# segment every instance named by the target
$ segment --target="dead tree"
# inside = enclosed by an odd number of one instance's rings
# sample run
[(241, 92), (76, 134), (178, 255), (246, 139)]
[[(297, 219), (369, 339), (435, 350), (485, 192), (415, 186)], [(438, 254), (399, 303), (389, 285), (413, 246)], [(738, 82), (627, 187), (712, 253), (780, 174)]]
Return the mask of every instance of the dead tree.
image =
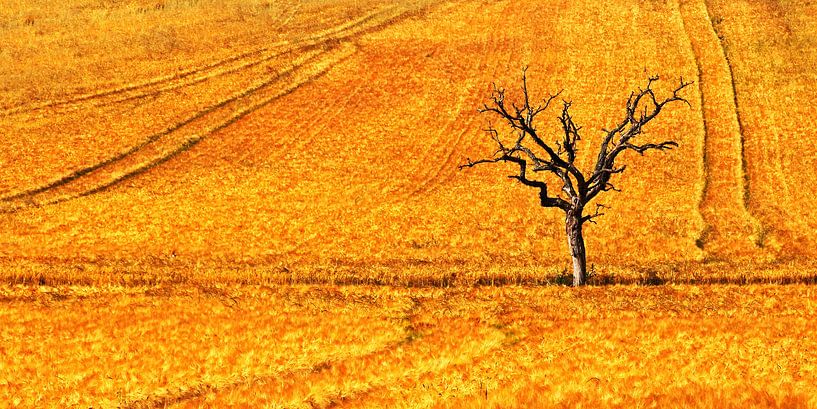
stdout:
[[(498, 149), (492, 157), (474, 161), (469, 158), (459, 169), (468, 168), (482, 164), (508, 162), (518, 167), (518, 172), (508, 177), (537, 190), (540, 206), (548, 208), (559, 208), (565, 213), (566, 231), (573, 267), (573, 286), (584, 285), (587, 277), (586, 266), (586, 254), (582, 228), (585, 222), (595, 223), (595, 218), (603, 215), (604, 205), (597, 203), (592, 213), (585, 213), (588, 206), (600, 193), (617, 189), (611, 182), (612, 176), (624, 172), (626, 165), (617, 166), (616, 162), (625, 151), (631, 150), (643, 155), (648, 150), (667, 150), (679, 145), (672, 140), (656, 143), (640, 143), (635, 140), (642, 132), (645, 125), (657, 116), (667, 104), (678, 101), (690, 104), (679, 93), (692, 83), (682, 79), (669, 98), (659, 100), (651, 87), (658, 77), (650, 77), (645, 88), (632, 92), (627, 100), (624, 118), (611, 130), (603, 129), (603, 136), (595, 164), (590, 172), (582, 172), (575, 163), (582, 128), (575, 124), (570, 112), (571, 102), (563, 100), (562, 109), (558, 119), (561, 129), (556, 140), (552, 143), (537, 130), (537, 116), (548, 108), (561, 92), (551, 95), (536, 106), (531, 106), (526, 74), (523, 70), (522, 87), (523, 101), (507, 103), (505, 90), (494, 86), (489, 102), (478, 111), (496, 115), (509, 127), (514, 139), (509, 145), (503, 142), (496, 128), (490, 127), (485, 131), (496, 144)], [(549, 192), (547, 182), (539, 175), (553, 174), (562, 186), (555, 195)]]

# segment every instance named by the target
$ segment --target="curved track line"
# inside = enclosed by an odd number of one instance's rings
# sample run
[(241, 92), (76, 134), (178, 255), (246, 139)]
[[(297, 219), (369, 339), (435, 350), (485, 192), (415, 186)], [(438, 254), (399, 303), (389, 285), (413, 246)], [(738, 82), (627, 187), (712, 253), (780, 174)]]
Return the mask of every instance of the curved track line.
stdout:
[[(424, 395), (432, 392), (424, 384), (417, 382), (412, 383), (413, 378), (406, 377), (397, 381), (401, 383), (397, 389), (392, 385), (385, 385), (367, 391), (363, 394), (352, 396), (336, 407), (340, 408), (347, 407), (390, 407), (419, 408), (432, 406), (427, 399), (423, 399)], [(471, 357), (471, 361), (447, 365), (434, 373), (435, 379), (453, 379), (446, 386), (450, 387), (465, 384), (463, 378), (465, 373), (471, 374), (484, 367), (497, 362), (507, 362), (511, 356), (519, 352), (509, 349), (508, 334), (504, 334), (506, 339), (501, 341), (496, 345), (487, 347), (484, 351)], [(437, 396), (432, 405), (437, 405), (451, 398), (451, 396)], [(373, 404), (363, 400), (365, 397), (375, 395), (377, 403)], [(521, 342), (530, 337), (526, 335), (514, 341)], [(415, 397), (414, 401), (402, 397), (406, 395)], [(400, 404), (395, 404), (396, 400)]]
[[(255, 92), (267, 87), (282, 78), (298, 76), (300, 69), (307, 64), (312, 64), (314, 73), (302, 75), (282, 90), (274, 92), (270, 95), (263, 96), (260, 100), (245, 108), (239, 108), (222, 122), (192, 135), (183, 137), (181, 143), (168, 152), (159, 148), (157, 154), (151, 155), (144, 161), (123, 169), (117, 169), (115, 166), (159, 139), (155, 139), (134, 152), (121, 156), (120, 160), (108, 161), (105, 165), (97, 166), (92, 170), (50, 187), (37, 189), (37, 193), (14, 197), (14, 200), (4, 199), (4, 208), (0, 209), (0, 213), (12, 213), (27, 208), (55, 204), (97, 193), (123, 181), (145, 172), (188, 150), (212, 134), (231, 125), (240, 119), (279, 98), (289, 94), (301, 86), (307, 84), (324, 75), (336, 64), (348, 57), (355, 51), (353, 44), (340, 48), (335, 57), (312, 62), (316, 57), (311, 57), (302, 64), (293, 67), (272, 80), (261, 85), (250, 94), (245, 94), (218, 105), (209, 111), (208, 114), (217, 109), (229, 108), (230, 104), (240, 102), (248, 97), (256, 97)], [(102, 182), (81, 184), (72, 191), (68, 188), (70, 183), (103, 169), (107, 174)], [(70, 190), (61, 195), (60, 190)], [(39, 195), (47, 197), (38, 200)]]
[[(283, 257), (297, 255), (298, 252), (321, 238), (318, 234), (297, 242), (288, 249), (274, 254), (275, 257)], [(432, 7), (438, 3), (420, 3), (420, 6), (415, 8), (408, 8), (401, 11), (393, 17), (381, 23), (382, 26), (389, 26), (398, 22), (406, 18), (411, 14), (420, 10)], [(309, 138), (300, 139), (284, 145), (282, 148), (278, 149), (274, 157), (279, 158), (283, 156), (286, 152), (297, 150), (314, 140), (314, 135), (318, 132), (312, 132)], [(360, 91), (361, 85), (357, 85), (355, 90), (348, 94), (346, 98), (347, 101)], [(333, 117), (339, 115), (342, 110), (336, 110), (330, 115)], [(290, 126), (296, 121), (289, 121)], [(370, 30), (379, 28), (375, 27)]]
[(703, 0), (694, 0), (679, 2), (679, 9), (684, 27), (690, 40), (699, 72), (699, 85), (703, 102), (701, 106), (704, 118), (705, 134), (705, 166), (707, 171), (701, 213), (711, 230), (700, 239), (700, 244), (706, 251), (726, 255), (749, 255), (757, 253), (757, 249), (763, 245), (763, 228), (748, 209), (744, 200), (745, 188), (743, 167), (743, 139), (733, 92), (734, 80), (729, 66)]
[[(432, 192), (452, 179), (457, 172), (456, 168), (457, 162), (456, 154), (461, 151), (461, 146), (471, 144), (481, 132), (472, 132), (480, 127), (474, 125), (483, 118), (472, 116), (461, 128), (454, 139), (454, 143), (450, 145), (446, 157), (433, 173), (429, 174), (407, 197), (414, 197)], [(477, 72), (482, 72), (481, 66), (489, 67), (488, 56), (490, 50), (497, 50), (507, 43), (507, 37), (501, 29), (498, 36), (492, 32), (487, 34), (483, 47), (482, 59), (475, 66)], [(490, 72), (486, 78), (478, 77), (489, 82), (494, 81), (501, 64), (492, 64)], [(513, 58), (513, 50), (507, 50), (508, 59), (505, 67), (509, 67)], [(478, 106), (479, 95), (471, 93), (468, 98), (474, 99), (474, 107)], [(443, 133), (453, 130), (455, 123), (451, 122)], [(479, 84), (475, 84), (473, 89), (479, 89)], [(503, 9), (503, 14), (507, 9), (507, 5)], [(468, 139), (463, 137), (469, 135)]]
[(735, 109), (735, 117), (738, 127), (741, 164), (741, 171), (743, 179), (742, 189), (743, 187), (742, 197), (744, 206), (748, 211), (751, 194), (751, 189), (749, 176), (747, 170), (747, 162), (745, 144), (745, 129), (739, 106), (734, 71), (721, 35), (715, 26), (707, 0), (702, 0), (707, 19), (710, 22), (710, 26), (717, 39), (717, 43), (721, 50), (726, 68), (728, 72), (729, 83), (731, 88), (731, 95)]
[[(139, 152), (182, 127), (186, 126), (239, 99), (249, 97), (268, 84), (264, 83), (259, 86), (250, 89), (235, 97), (229, 99), (198, 113), (191, 118), (176, 125), (161, 133), (152, 136), (142, 143), (122, 153), (97, 164), (79, 170), (46, 185), (7, 195), (0, 199), (0, 213), (15, 212), (24, 208), (54, 204), (95, 193), (152, 168), (178, 154), (187, 150), (208, 135), (230, 125), (248, 113), (241, 111), (240, 115), (232, 117), (221, 125), (205, 131), (203, 135), (195, 135), (186, 139), (174, 150), (146, 163), (141, 164), (119, 175), (109, 175), (110, 181), (70, 194), (46, 200), (36, 200), (36, 196), (58, 189), (93, 173), (119, 163)], [(331, 30), (330, 34), (334, 33), (336, 37), (326, 37), (326, 32), (321, 32), (323, 48), (333, 47), (335, 42), (351, 38), (380, 29), (395, 23), (428, 5), (422, 5), (418, 9), (404, 9), (394, 15), (388, 15), (384, 12), (373, 13), (367, 17)], [(386, 14), (387, 19), (365, 26), (360, 24)], [(273, 98), (276, 99), (293, 91), (297, 86)], [(328, 69), (320, 71), (320, 76), (326, 72)], [(318, 48), (315, 46), (308, 46), (305, 48)], [(272, 101), (268, 100), (263, 105)]]
[[(330, 120), (324, 122), (324, 126), (319, 130), (310, 132), (306, 138), (299, 138), (286, 143), (279, 149), (272, 153), (273, 158), (282, 158), (287, 152), (298, 151), (315, 139), (315, 135), (327, 127), (331, 119), (342, 113), (343, 109), (336, 109), (329, 116)], [(289, 249), (276, 253), (274, 257), (283, 257), (296, 255), (301, 250), (320, 239), (320, 236), (316, 234), (308, 238), (298, 241)], [(400, 11), (390, 18), (380, 23), (381, 26), (389, 26), (400, 21), (410, 14), (420, 9), (407, 8)], [(344, 101), (350, 101), (360, 90), (362, 86), (359, 82), (354, 90), (348, 93)], [(291, 120), (288, 127), (291, 127), (296, 121)], [(341, 104), (336, 105), (340, 107), (345, 106), (345, 102)], [(430, 4), (422, 7), (429, 7), (434, 4)]]
[(703, 97), (701, 65), (691, 44), (692, 40), (686, 27), (683, 16), (680, 10), (680, 1), (673, 2), (674, 8), (674, 12), (680, 24), (681, 31), (685, 36), (687, 45), (689, 46), (688, 52), (695, 64), (696, 72), (696, 86), (698, 90), (698, 106), (701, 107), (700, 112), (701, 123), (703, 127), (702, 132), (702, 138), (700, 156), (701, 174), (703, 177), (701, 181), (696, 208), (697, 212), (703, 223), (703, 227), (699, 231), (695, 240), (696, 247), (703, 250), (708, 235), (713, 228), (708, 219), (704, 215), (704, 202), (709, 186), (709, 174), (707, 152), (707, 131), (706, 117), (703, 112), (704, 101)]
[[(479, 116), (472, 116), (466, 127), (463, 127), (462, 132), (457, 138), (457, 143), (451, 151), (443, 164), (438, 170), (432, 178), (440, 180), (437, 183), (424, 189), (421, 193), (428, 193), (451, 180), (457, 172), (457, 160), (463, 159), (454, 157), (455, 153), (461, 152), (460, 147), (464, 145), (467, 146), (472, 146), (476, 137), (482, 135), (481, 131), (471, 132), (480, 128), (475, 124), (483, 119)], [(500, 31), (501, 39), (489, 32), (488, 37), (484, 45), (484, 54), (488, 55), (490, 50), (500, 50), (504, 44), (508, 44), (507, 36), (504, 31)], [(485, 78), (486, 82), (493, 81), (497, 76), (499, 69), (499, 65), (493, 64), (490, 74)], [(508, 49), (508, 65), (512, 59), (513, 52)], [(488, 58), (484, 60), (486, 70), (488, 67)], [(469, 134), (471, 138), (461, 139), (465, 134)], [(507, 6), (503, 8), (503, 15), (507, 9)], [(479, 83), (474, 87), (479, 90)], [(480, 96), (474, 95), (475, 100)], [(481, 71), (481, 66), (476, 68)]]
[[(475, 107), (478, 96), (472, 91), (479, 87), (473, 84), (464, 90), (457, 102), (453, 119), (449, 120), (439, 133), (436, 139), (442, 147), (441, 155), (433, 148), (428, 149), (423, 156), (423, 162), (430, 158), (446, 155), (444, 159), (435, 167), (423, 167), (423, 169), (430, 169), (422, 179), (408, 194), (395, 196), (398, 199), (406, 199), (427, 193), (444, 182), (440, 177), (447, 172), (454, 172), (452, 161), (461, 144), (464, 135), (473, 129), (476, 118), (473, 116), (464, 123), (458, 123), (456, 119), (463, 111), (465, 104), (473, 101)], [(492, 33), (488, 33), (482, 46), (481, 58), (475, 60), (470, 72), (479, 72), (482, 67), (488, 65), (488, 54), (489, 46), (495, 39)], [(452, 139), (447, 136), (454, 133), (459, 124), (461, 128)], [(465, 78), (471, 78), (470, 74)], [(497, 67), (494, 66), (494, 73)]]
[(217, 110), (237, 100), (248, 96), (290, 71), (286, 70), (284, 72), (247, 90), (234, 96), (228, 98), (206, 108), (187, 119), (171, 126), (163, 131), (150, 136), (140, 143), (106, 160), (78, 170), (71, 173), (61, 178), (44, 185), (15, 193), (11, 193), (0, 198), (0, 201), (10, 201), (38, 194), (74, 181), (75, 180), (99, 169), (121, 160), (141, 150), (151, 144), (170, 134), (203, 118)]
[[(802, 218), (793, 217), (790, 208), (799, 206), (792, 198), (789, 184), (783, 169), (779, 133), (775, 127), (769, 130), (759, 129), (755, 130), (744, 124), (740, 101), (743, 96), (739, 94), (737, 84), (733, 80), (733, 90), (742, 134), (744, 138), (743, 164), (746, 181), (745, 204), (764, 223), (764, 227), (770, 231), (774, 239), (779, 239), (775, 246), (779, 249), (793, 250), (797, 253), (815, 254), (814, 239), (806, 233), (812, 231)], [(723, 42), (723, 34), (713, 23), (713, 27), (721, 40), (721, 45), (734, 79), (739, 78), (734, 73), (730, 49)], [(782, 20), (783, 18), (768, 10), (766, 6), (758, 4), (750, 7), (762, 8), (756, 14), (772, 19)], [(786, 28), (771, 33), (777, 38), (791, 36), (791, 29), (781, 20), (779, 25)], [(764, 113), (769, 116), (770, 123), (776, 123), (777, 110), (770, 110)], [(750, 33), (759, 36), (763, 36), (759, 23), (751, 29)], [(705, 5), (709, 8), (708, 0), (704, 0)]]
[[(397, 383), (408, 382), (426, 375), (448, 370), (453, 366), (466, 364), (474, 360), (490, 358), (489, 353), (501, 346), (502, 334), (497, 330), (476, 334), (478, 338), (469, 338), (462, 342), (450, 342), (451, 337), (460, 333), (444, 328), (435, 327), (431, 329), (432, 333), (418, 338), (410, 338), (396, 348), (388, 349), (370, 356), (361, 356), (338, 362), (339, 369), (329, 368), (330, 373), (315, 372), (300, 379), (293, 379), (280, 385), (275, 385), (275, 392), (282, 393), (285, 389), (290, 397), (287, 401), (272, 402), (275, 407), (299, 407), (304, 404), (314, 407), (329, 407), (340, 408), (392, 387)], [(377, 362), (380, 366), (389, 368), (388, 374), (371, 371), (371, 362)], [(313, 390), (317, 384), (319, 389), (317, 394)], [(353, 378), (352, 382), (343, 382)]]
[[(147, 89), (148, 91), (137, 93), (117, 100), (109, 101), (99, 104), (115, 103), (152, 95), (162, 92), (191, 85), (257, 65), (288, 52), (316, 45), (323, 42), (340, 39), (356, 34), (354, 30), (361, 27), (365, 30), (367, 23), (396, 8), (393, 6), (386, 6), (359, 18), (319, 32), (293, 44), (287, 41), (281, 41), (269, 46), (234, 55), (202, 66), (196, 67), (171, 75), (156, 77), (141, 82), (130, 84), (102, 91), (61, 100), (43, 102), (33, 106), (26, 105), (0, 110), (0, 116), (34, 112), (48, 108), (72, 106), (85, 102)], [(241, 61), (260, 54), (260, 58), (242, 63)], [(280, 50), (275, 48), (291, 44), (290, 48)], [(210, 73), (208, 72), (227, 65), (227, 68)], [(270, 55), (263, 56), (273, 50), (279, 50)], [(239, 62), (235, 67), (229, 65)]]

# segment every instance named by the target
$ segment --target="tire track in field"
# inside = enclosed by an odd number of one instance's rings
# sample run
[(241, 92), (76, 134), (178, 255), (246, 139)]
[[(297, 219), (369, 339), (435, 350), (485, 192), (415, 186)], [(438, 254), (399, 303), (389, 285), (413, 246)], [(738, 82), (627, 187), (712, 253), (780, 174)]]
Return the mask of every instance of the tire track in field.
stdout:
[[(280, 41), (270, 46), (241, 53), (175, 74), (157, 77), (98, 92), (57, 100), (43, 102), (33, 106), (28, 105), (14, 107), (0, 111), (1, 116), (36, 112), (48, 108), (81, 108), (84, 102), (99, 102), (91, 106), (102, 106), (156, 95), (248, 69), (290, 52), (314, 46), (327, 41), (341, 39), (355, 34), (355, 29), (363, 28), (380, 17), (395, 9), (395, 6), (386, 6), (354, 20), (324, 30), (297, 42)], [(279, 48), (289, 44), (289, 48)]]
[[(460, 153), (464, 140), (469, 141), (473, 139), (473, 135), (477, 134), (475, 125), (479, 119), (476, 115), (470, 115), (470, 118), (464, 123), (459, 123), (455, 118), (450, 121), (440, 136), (440, 139), (446, 140), (445, 135), (455, 133), (456, 135), (453, 139), (453, 143), (444, 147), (442, 154), (445, 155), (445, 159), (441, 162), (431, 174), (425, 177), (421, 183), (408, 195), (411, 197), (415, 197), (427, 194), (446, 183), (456, 171), (457, 161), (460, 157), (455, 157), (455, 154)], [(476, 106), (480, 97), (476, 94), (475, 90), (480, 88), (477, 84), (471, 84), (466, 95), (458, 101), (457, 108), (457, 113), (462, 113), (465, 109), (465, 107), (471, 105)], [(487, 65), (487, 59), (483, 59), (480, 63), (476, 65), (477, 70), (482, 67)], [(482, 55), (488, 55), (488, 42), (486, 40)], [(461, 125), (459, 131), (456, 130), (457, 125)], [(463, 138), (467, 135), (472, 136), (469, 138)], [(496, 66), (494, 66), (494, 73), (496, 70)]]
[[(297, 152), (314, 141), (315, 137), (321, 132), (326, 129), (333, 119), (342, 114), (348, 102), (358, 94), (363, 87), (363, 82), (358, 82), (354, 89), (347, 93), (342, 103), (333, 104), (329, 114), (324, 119), (323, 125), (317, 129), (309, 131), (305, 137), (293, 139), (286, 142), (279, 148), (269, 153), (271, 158), (283, 158), (288, 152)], [(314, 234), (293, 244), (289, 249), (274, 254), (278, 257), (296, 256), (300, 260), (310, 254), (298, 255), (297, 253), (305, 248), (310, 246), (322, 238), (319, 234)], [(439, 3), (428, 2), (418, 4), (400, 11), (390, 18), (383, 22), (384, 26), (389, 26), (405, 19), (408, 15), (432, 8)], [(290, 128), (296, 125), (294, 118), (283, 128)], [(239, 162), (247, 157), (245, 155)]]
[[(328, 115), (329, 120), (324, 120), (324, 125), (318, 129), (308, 132), (306, 137), (291, 140), (280, 148), (270, 153), (272, 158), (282, 158), (289, 152), (295, 152), (310, 144), (321, 131), (326, 129), (332, 118), (335, 118), (343, 112), (347, 102), (360, 92), (363, 87), (363, 82), (358, 82), (354, 89), (347, 93), (342, 104), (334, 104), (335, 109), (332, 109)], [(299, 261), (309, 256), (311, 252), (301, 255), (297, 253), (323, 238), (319, 234), (315, 234), (296, 242), (290, 248), (277, 253), (273, 256), (280, 257), (295, 256)], [(383, 23), (388, 26), (403, 20), (409, 15), (426, 10), (426, 11), (440, 4), (436, 2), (422, 2), (401, 11)], [(285, 128), (291, 127), (295, 125), (295, 120), (290, 120)]]
[[(764, 129), (761, 118), (773, 124), (778, 122), (777, 111), (772, 109), (760, 112), (749, 103), (745, 122), (740, 116), (741, 101), (751, 100), (753, 94), (750, 87), (744, 95), (733, 82), (735, 98), (743, 131), (746, 138), (744, 160), (747, 182), (747, 204), (769, 230), (772, 245), (779, 254), (815, 254), (815, 240), (806, 233), (813, 231), (802, 218), (795, 216), (801, 212), (790, 210), (800, 205), (792, 197), (791, 190), (782, 165), (781, 143), (778, 128)], [(762, 16), (778, 24), (771, 24), (767, 21), (750, 21), (742, 26), (742, 34), (751, 38), (765, 38), (788, 39), (793, 34), (784, 17), (769, 9), (768, 5), (759, 3), (749, 5), (755, 12), (747, 15)], [(724, 39), (725, 35), (718, 23), (719, 19), (710, 12), (710, 19), (719, 38)], [(722, 42), (724, 54), (729, 64), (733, 66), (732, 50)], [(740, 84), (753, 84), (757, 87), (763, 87), (750, 78), (745, 78)], [(774, 49), (780, 53), (780, 60), (787, 61), (785, 50)], [(733, 78), (741, 79), (736, 73)], [(710, 11), (709, 1), (705, 0)], [(768, 56), (773, 59), (779, 56)], [(742, 24), (736, 21), (732, 24)]]
[(62, 178), (43, 186), (4, 196), (0, 200), (7, 201), (21, 198), (41, 193), (53, 188), (72, 182), (77, 179), (112, 163), (119, 161), (183, 127), (203, 118), (214, 111), (242, 97), (249, 96), (255, 91), (261, 88), (270, 81), (266, 81), (257, 86), (204, 109), (195, 115), (168, 128), (164, 131), (150, 136), (141, 143), (132, 147), (120, 154), (101, 162), (76, 171)]
[[(427, 193), (434, 190), (438, 187), (447, 183), (456, 175), (458, 171), (457, 166), (462, 163), (463, 157), (455, 157), (455, 153), (462, 153), (461, 147), (466, 146), (474, 146), (476, 138), (485, 136), (479, 125), (484, 119), (481, 115), (473, 115), (467, 126), (463, 128), (454, 149), (451, 150), (445, 162), (439, 169), (432, 180), (440, 179), (436, 184), (424, 189), (420, 194)], [(495, 30), (494, 32), (488, 33), (483, 52), (484, 55), (496, 55), (496, 50), (507, 51), (508, 60), (505, 67), (510, 68), (514, 54), (512, 50), (502, 47), (510, 42), (504, 30)], [(488, 75), (479, 78), (486, 84), (495, 80), (498, 76), (500, 64), (490, 64), (486, 58), (484, 66), (486, 72), (489, 65), (492, 66)], [(475, 105), (479, 107), (479, 102), (483, 95), (474, 94), (473, 96), (476, 100)], [(501, 11), (502, 16), (507, 14), (507, 3)], [(474, 89), (479, 90), (481, 85), (476, 84)], [(463, 135), (469, 135), (464, 141), (462, 139)], [(477, 69), (480, 70), (484, 67), (478, 66)]]
[[(0, 213), (11, 213), (27, 208), (54, 204), (100, 192), (118, 183), (149, 170), (186, 151), (211, 134), (229, 126), (241, 118), (274, 100), (290, 93), (299, 87), (325, 74), (331, 67), (356, 51), (356, 45), (342, 41), (390, 26), (427, 6), (422, 4), (417, 8), (403, 9), (393, 15), (387, 15), (386, 19), (366, 26), (352, 25), (355, 29), (351, 31), (337, 31), (341, 34), (325, 39), (317, 45), (304, 48), (310, 50), (306, 54), (317, 52), (326, 53), (333, 49), (346, 50), (346, 55), (323, 68), (319, 68), (316, 75), (310, 76), (278, 93), (247, 109), (238, 108), (236, 114), (222, 118), (222, 122), (201, 132), (181, 139), (169, 141), (169, 134), (177, 137), (179, 129), (185, 129), (198, 121), (206, 123), (211, 120), (214, 114), (228, 115), (231, 105), (239, 105), (250, 99), (257, 98), (259, 93), (270, 92), (270, 86), (282, 77), (297, 76), (304, 68), (296, 64), (274, 78), (199, 112), (192, 117), (148, 138), (143, 142), (109, 159), (74, 172), (57, 180), (42, 186), (7, 195), (0, 199)], [(133, 157), (144, 156), (148, 148), (160, 151), (147, 160), (133, 164), (127, 170), (120, 169), (129, 162), (134, 162)], [(102, 182), (88, 181), (94, 174), (106, 174), (107, 178)], [(74, 185), (74, 192), (60, 194), (61, 191), (70, 190), (70, 185)], [(311, 58), (300, 65), (314, 63)], [(168, 144), (172, 145), (176, 148), (168, 152)]]
[(679, 7), (683, 27), (690, 41), (699, 73), (698, 84), (702, 100), (701, 107), (705, 131), (704, 158), (705, 180), (699, 208), (707, 227), (696, 244), (708, 253), (722, 256), (753, 255), (764, 245), (764, 230), (749, 209), (745, 167), (744, 138), (735, 97), (732, 71), (703, 0), (680, 0)]
[[(420, 12), (425, 9), (433, 7), (436, 3), (431, 2), (425, 3), (418, 3), (411, 6), (402, 8), (392, 7), (397, 12), (383, 21), (380, 28), (384, 28), (400, 22), (412, 14)], [(320, 130), (318, 131), (310, 131), (307, 138), (299, 138), (284, 144), (274, 157), (279, 158), (283, 156), (288, 152), (299, 149), (311, 142)], [(343, 104), (333, 104), (333, 108), (328, 118), (334, 118), (343, 112), (348, 101), (361, 91), (362, 85), (359, 81), (354, 90), (347, 94)], [(288, 121), (286, 128), (290, 128), (296, 125), (296, 119)], [(325, 129), (332, 120), (325, 120), (321, 130)]]
[[(471, 354), (465, 354), (462, 347), (458, 349), (455, 356), (441, 362), (438, 356), (416, 362), (409, 368), (393, 376), (387, 376), (379, 379), (368, 387), (350, 389), (338, 391), (328, 399), (330, 403), (326, 405), (312, 405), (317, 407), (338, 408), (358, 407), (361, 402), (381, 401), (384, 395), (394, 392), (395, 388), (402, 390), (414, 388), (420, 388), (422, 378), (458, 372), (460, 368), (469, 366), (474, 363), (494, 358), (492, 353), (503, 345), (498, 336), (496, 339), (485, 340), (479, 345), (469, 345), (477, 350)], [(394, 363), (389, 362), (387, 367), (401, 367), (399, 362)], [(373, 407), (392, 407), (387, 405), (376, 405)], [(452, 338), (458, 336), (451, 334)]]
[[(316, 129), (308, 130), (305, 136), (291, 139), (283, 144), (284, 145), (270, 156), (273, 158), (281, 158), (290, 152), (297, 152), (304, 147), (314, 141), (315, 137), (322, 132), (348, 107), (348, 103), (361, 91), (362, 83), (358, 82), (355, 86), (341, 101), (332, 104), (328, 113), (325, 112), (321, 115), (323, 123)], [(290, 128), (295, 126), (295, 120), (291, 120), (286, 128)]]
[(706, 146), (707, 134), (706, 117), (703, 112), (704, 103), (703, 96), (703, 92), (701, 88), (701, 65), (696, 56), (688, 30), (684, 21), (684, 17), (681, 13), (680, 0), (673, 3), (674, 7), (673, 11), (679, 23), (681, 31), (685, 36), (686, 42), (689, 47), (688, 52), (695, 63), (696, 73), (696, 85), (698, 92), (698, 105), (701, 109), (702, 136), (700, 156), (701, 160), (700, 167), (702, 178), (696, 206), (698, 214), (703, 222), (703, 226), (697, 234), (695, 243), (698, 248), (703, 250), (704, 246), (704, 240), (712, 229), (710, 222), (704, 215), (704, 199), (708, 186), (709, 180), (707, 166), (707, 151)]
[[(448, 400), (462, 400), (463, 396), (446, 396), (421, 382), (413, 382), (415, 378), (405, 378), (395, 389), (395, 385), (391, 385), (366, 392), (366, 396), (357, 396), (345, 400), (342, 404), (332, 406), (340, 408), (376, 408), (380, 407), (401, 408), (412, 408), (437, 407), (443, 402), (452, 403)], [(479, 355), (469, 362), (462, 362), (447, 366), (439, 371), (433, 373), (435, 379), (450, 379), (444, 386), (448, 390), (454, 389), (460, 392), (462, 387), (467, 387), (469, 383), (464, 378), (484, 370), (494, 364), (512, 362), (518, 351), (513, 349), (513, 345), (527, 340), (529, 336), (516, 337), (510, 334), (505, 334), (505, 340), (495, 340), (498, 344)], [(429, 394), (433, 395), (434, 399), (429, 399)], [(459, 405), (453, 405), (453, 407), (466, 407)], [(473, 379), (473, 375), (468, 377)]]
[[(48, 185), (0, 199), (0, 213), (11, 213), (27, 208), (55, 204), (97, 193), (123, 181), (145, 172), (188, 150), (210, 135), (227, 127), (245, 116), (313, 81), (326, 73), (335, 65), (352, 54), (356, 50), (352, 44), (326, 48), (307, 53), (306, 58), (272, 78), (238, 95), (212, 106), (193, 117), (149, 138), (145, 142), (101, 163), (85, 168)], [(270, 86), (289, 78), (280, 89), (274, 89)], [(219, 122), (211, 124), (214, 115)]]

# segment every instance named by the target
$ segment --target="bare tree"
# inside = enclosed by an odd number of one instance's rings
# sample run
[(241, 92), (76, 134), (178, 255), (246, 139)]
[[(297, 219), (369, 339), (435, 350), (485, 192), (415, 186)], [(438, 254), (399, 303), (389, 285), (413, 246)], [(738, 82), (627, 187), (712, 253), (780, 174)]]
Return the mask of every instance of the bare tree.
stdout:
[[(658, 115), (666, 105), (677, 101), (689, 104), (687, 100), (680, 96), (680, 92), (693, 83), (682, 80), (667, 99), (659, 100), (652, 88), (653, 83), (659, 80), (657, 76), (649, 78), (645, 88), (632, 92), (627, 101), (624, 117), (612, 130), (602, 129), (604, 136), (601, 142), (595, 165), (591, 172), (583, 172), (575, 165), (581, 128), (575, 124), (570, 112), (571, 102), (563, 100), (562, 110), (558, 118), (562, 130), (554, 143), (549, 143), (537, 130), (536, 118), (562, 93), (551, 95), (536, 106), (531, 106), (525, 69), (522, 80), (523, 101), (507, 103), (505, 90), (494, 86), (490, 101), (480, 109), (481, 113), (495, 114), (509, 126), (514, 139), (510, 145), (503, 142), (496, 128), (489, 127), (486, 131), (499, 148), (491, 158), (473, 161), (469, 158), (459, 169), (490, 163), (510, 162), (518, 168), (518, 172), (508, 177), (537, 190), (541, 207), (561, 209), (565, 214), (566, 232), (573, 264), (573, 286), (584, 285), (587, 277), (586, 266), (586, 255), (582, 227), (587, 222), (595, 223), (595, 218), (603, 215), (604, 205), (598, 203), (592, 213), (585, 213), (586, 207), (603, 191), (618, 190), (611, 182), (612, 175), (623, 173), (627, 165), (616, 166), (616, 162), (623, 152), (630, 150), (643, 154), (649, 150), (665, 150), (679, 146), (675, 141), (669, 140), (663, 142), (638, 144), (635, 140), (642, 132), (644, 126)], [(556, 194), (549, 193), (547, 182), (541, 178), (535, 178), (536, 174), (551, 174), (557, 177), (562, 186)]]

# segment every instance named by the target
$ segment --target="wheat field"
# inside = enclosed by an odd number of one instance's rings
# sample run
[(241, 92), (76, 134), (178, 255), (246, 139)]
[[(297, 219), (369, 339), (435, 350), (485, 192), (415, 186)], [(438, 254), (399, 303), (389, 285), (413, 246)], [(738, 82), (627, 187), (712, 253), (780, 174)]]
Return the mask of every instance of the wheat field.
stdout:
[[(0, 283), (0, 407), (817, 407), (814, 328), (817, 274), (817, 221), (811, 216), (817, 197), (815, 126), (817, 86), (817, 4), (802, 0), (591, 0), (524, 2), (476, 0), (307, 0), (150, 0), (0, 0)], [(489, 157), (494, 146), (484, 131), (490, 118), (477, 112), (497, 83), (517, 99), (523, 66), (537, 99), (561, 90), (584, 134), (577, 164), (588, 169), (604, 129), (621, 120), (628, 94), (657, 74), (656, 93), (669, 94), (681, 77), (695, 83), (684, 92), (691, 106), (675, 105), (644, 129), (643, 141), (676, 140), (677, 150), (624, 155), (628, 170), (614, 179), (618, 189), (599, 198), (610, 210), (586, 231), (591, 287), (566, 289), (568, 253), (561, 213), (539, 207), (534, 192), (506, 178), (514, 170), (499, 166), (457, 170), (469, 158)], [(543, 113), (539, 131), (555, 140), (560, 130), (555, 109)]]

